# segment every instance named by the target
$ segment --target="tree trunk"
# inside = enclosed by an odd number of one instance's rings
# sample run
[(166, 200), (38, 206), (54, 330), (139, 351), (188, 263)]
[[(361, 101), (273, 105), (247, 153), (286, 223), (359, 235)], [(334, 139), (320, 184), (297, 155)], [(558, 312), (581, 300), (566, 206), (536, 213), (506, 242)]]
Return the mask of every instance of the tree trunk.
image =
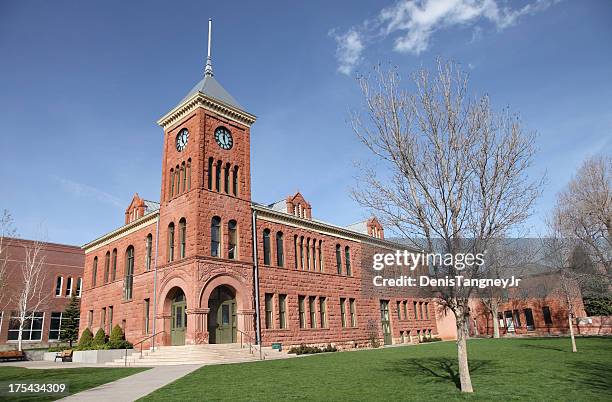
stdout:
[(498, 317), (498, 307), (497, 303), (493, 302), (491, 307), (493, 319), (493, 337), (496, 338), (500, 338), (499, 322)]
[(466, 321), (462, 315), (456, 320), (457, 324), (457, 341), (458, 363), (461, 392), (473, 392), (468, 363), (467, 338), (467, 332)]
[(21, 320), (20, 323), (18, 335), (18, 350), (21, 351), (22, 351), (22, 344), (23, 326), (23, 320)]
[(572, 318), (572, 314), (570, 312), (568, 315), (568, 319), (569, 325), (570, 335), (572, 347), (572, 352), (577, 352), (577, 350), (574, 333)]

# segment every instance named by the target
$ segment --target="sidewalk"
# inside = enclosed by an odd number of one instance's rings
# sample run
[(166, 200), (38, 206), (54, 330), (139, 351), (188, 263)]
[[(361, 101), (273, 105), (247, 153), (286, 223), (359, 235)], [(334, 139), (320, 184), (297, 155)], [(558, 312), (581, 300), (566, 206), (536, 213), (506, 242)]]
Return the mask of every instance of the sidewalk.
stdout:
[(140, 373), (135, 374), (110, 383), (104, 384), (94, 388), (66, 397), (61, 401), (111, 401), (116, 402), (133, 401), (142, 397), (180, 378), (202, 366), (203, 365), (176, 365), (172, 366), (158, 366)]

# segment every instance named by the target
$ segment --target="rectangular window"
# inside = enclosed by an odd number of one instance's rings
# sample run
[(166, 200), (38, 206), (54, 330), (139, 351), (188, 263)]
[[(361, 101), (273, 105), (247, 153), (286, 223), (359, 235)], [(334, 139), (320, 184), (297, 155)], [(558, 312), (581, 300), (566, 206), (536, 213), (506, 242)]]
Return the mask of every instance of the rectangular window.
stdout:
[(298, 296), (299, 319), (299, 324), (301, 329), (305, 328), (306, 324), (305, 309), (305, 296)]
[(265, 295), (265, 328), (268, 329), (274, 328), (273, 327), (273, 294), (267, 293)]
[(513, 313), (515, 326), (520, 327), (521, 327), (521, 323), (519, 310), (513, 310)]
[(77, 280), (76, 296), (77, 298), (81, 298), (82, 288), (82, 278), (79, 277)]
[(529, 330), (531, 331), (535, 329), (533, 314), (531, 309), (524, 309), (524, 313), (525, 317), (527, 330)]
[(552, 325), (553, 323), (550, 309), (548, 306), (544, 306), (542, 309), (545, 323), (547, 325)]
[(310, 296), (309, 299), (309, 303), (310, 323), (310, 328), (315, 328), (317, 327), (316, 318), (316, 297), (314, 296)]
[(397, 319), (400, 320), (401, 318), (401, 307), (400, 309), (401, 302), (399, 301), (396, 302), (397, 306)]
[(71, 297), (72, 293), (73, 278), (72, 277), (68, 277), (66, 283), (65, 297)]
[(57, 276), (56, 284), (55, 295), (56, 297), (60, 297), (62, 294), (63, 281), (63, 277), (59, 276), (58, 278)]
[(103, 329), (105, 328), (106, 324), (106, 308), (102, 308), (100, 314), (100, 323), (99, 327)]
[[(27, 312), (25, 317), (29, 317), (24, 322), (22, 334), (22, 341), (42, 341), (42, 332), (44, 317), (44, 312)], [(8, 336), (7, 340), (12, 341), (17, 341), (19, 336), (19, 324), (20, 324), (18, 312), (11, 312), (11, 317), (9, 321)]]
[(423, 303), (421, 302), (419, 302), (419, 318), (422, 320), (424, 316), (423, 313)]
[(425, 313), (425, 317), (428, 321), (430, 319), (429, 314), (428, 303), (426, 303), (428, 302), (424, 303)]
[(149, 334), (150, 332), (150, 299), (148, 299), (150, 298), (144, 299), (144, 328), (145, 334)]
[(295, 235), (294, 238), (294, 262), (295, 268), (297, 271), (298, 267), (298, 252), (297, 239), (297, 235)]
[(403, 311), (403, 317), (404, 319), (408, 319), (407, 306), (407, 301), (403, 301), (402, 305)]
[(414, 312), (413, 310), (415, 320), (418, 320), (419, 318), (417, 312), (417, 303), (415, 300), (413, 303), (413, 308)]
[(287, 328), (286, 323), (286, 301), (287, 295), (283, 294), (279, 294), (278, 303), (279, 301), (279, 325), (281, 329), (283, 329)]
[(351, 319), (351, 327), (355, 327), (357, 326), (356, 315), (356, 310), (355, 299), (351, 299), (353, 298), (349, 299), (349, 303)]
[(93, 324), (93, 310), (89, 310), (88, 315), (88, 328), (92, 328)]
[(327, 328), (327, 324), (326, 305), (326, 298), (324, 297), (319, 297), (319, 306), (320, 318), (321, 328)]
[(110, 335), (111, 332), (113, 327), (113, 314), (114, 310), (113, 306), (109, 306), (108, 309), (109, 318), (108, 321), (109, 322), (107, 334)]
[(61, 328), (62, 312), (51, 312), (50, 322), (49, 339), (51, 341), (59, 341), (61, 338)]
[(346, 299), (344, 298), (340, 298), (340, 302), (341, 320), (341, 325), (344, 329), (347, 325), (346, 316), (346, 305), (345, 307)]

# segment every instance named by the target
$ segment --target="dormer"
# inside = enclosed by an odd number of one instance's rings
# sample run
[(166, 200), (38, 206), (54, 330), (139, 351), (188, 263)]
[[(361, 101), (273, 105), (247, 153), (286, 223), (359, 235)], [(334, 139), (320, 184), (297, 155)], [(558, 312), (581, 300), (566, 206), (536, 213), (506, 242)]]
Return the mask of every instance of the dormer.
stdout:
[(139, 197), (138, 193), (135, 193), (133, 198), (125, 213), (125, 224), (130, 223), (158, 209), (159, 209), (159, 203), (151, 201), (145, 200)]
[(384, 239), (384, 230), (382, 226), (379, 221), (375, 217), (371, 217), (371, 218), (367, 220), (366, 224), (368, 236), (369, 235), (373, 237), (381, 239)]
[(369, 236), (380, 239), (384, 239), (384, 230), (380, 222), (374, 217), (372, 217), (367, 220), (355, 223), (347, 226), (347, 229), (357, 232), (369, 235)]
[(279, 201), (267, 206), (275, 210), (296, 216), (297, 217), (305, 219), (312, 219), (312, 211), (311, 206), (298, 191), (293, 195), (288, 197), (284, 200)]

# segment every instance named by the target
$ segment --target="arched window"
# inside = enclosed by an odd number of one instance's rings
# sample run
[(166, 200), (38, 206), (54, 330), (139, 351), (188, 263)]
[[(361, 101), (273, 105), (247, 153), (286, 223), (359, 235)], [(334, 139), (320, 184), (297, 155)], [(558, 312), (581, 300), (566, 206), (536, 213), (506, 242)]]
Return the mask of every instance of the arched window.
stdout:
[(215, 184), (215, 189), (218, 193), (221, 189), (221, 177), (222, 163), (219, 159), (219, 161), (217, 161), (216, 169)]
[(300, 267), (303, 271), (304, 269), (304, 249), (303, 251), (304, 236), (301, 236), (300, 239), (299, 250), (300, 248)]
[(323, 272), (324, 270), (323, 260), (322, 247), (322, 240), (319, 240), (318, 251), (319, 264), (319, 268), (320, 272)]
[[(95, 287), (96, 285), (97, 274), (98, 262), (98, 256), (94, 257), (92, 271), (92, 287)], [(60, 295), (61, 293), (61, 288), (60, 290)]]
[(181, 178), (180, 175), (180, 167), (177, 165), (175, 169), (175, 194), (178, 196), (180, 193)]
[(352, 276), (352, 270), (350, 260), (350, 251), (349, 246), (346, 246), (345, 249), (345, 260), (346, 272), (347, 276)]
[(181, 168), (182, 181), (181, 186), (182, 186), (181, 191), (181, 192), (185, 192), (187, 189), (187, 177), (186, 166), (185, 162), (183, 162)]
[(312, 261), (313, 271), (317, 271), (317, 265), (316, 250), (316, 246), (317, 242), (316, 239), (312, 239), (311, 248), (311, 255)]
[[(62, 276), (58, 276), (56, 282), (55, 295), (56, 297), (60, 297), (62, 293), (63, 282), (63, 278)], [(95, 259), (94, 260), (95, 262)]]
[(234, 196), (238, 196), (238, 166), (234, 166), (233, 173), (233, 194)]
[(174, 260), (174, 253), (175, 231), (175, 226), (173, 222), (171, 222), (168, 227), (168, 244), (167, 261), (170, 262)]
[(191, 188), (191, 159), (188, 159), (187, 164), (187, 169), (186, 173), (187, 179), (187, 190), (189, 191)]
[(269, 265), (271, 264), (270, 247), (270, 230), (266, 228), (263, 232), (263, 253), (264, 265)]
[(310, 238), (307, 238), (306, 241), (306, 268), (309, 272), (311, 270), (311, 266), (310, 249)]
[(145, 268), (147, 272), (151, 269), (152, 253), (152, 234), (149, 233), (146, 238), (146, 255)]
[(79, 298), (81, 297), (82, 289), (82, 278), (79, 277), (77, 280), (76, 295), (77, 298)]
[(210, 156), (208, 163), (208, 189), (211, 190), (212, 190), (213, 184), (213, 169), (214, 159), (211, 157)]
[(116, 248), (112, 250), (111, 265), (112, 263), (111, 272), (111, 281), (112, 281), (116, 280), (117, 264), (117, 250)]
[(73, 278), (71, 277), (67, 277), (66, 286), (65, 296), (67, 297), (71, 297), (72, 295), (73, 282)]
[(174, 173), (174, 169), (170, 169), (170, 179), (169, 192), (169, 196), (171, 199), (174, 195), (174, 182), (175, 178)]
[(107, 251), (106, 255), (105, 253), (104, 272), (104, 283), (108, 283), (110, 270), (110, 252)]
[(227, 194), (229, 194), (230, 188), (230, 171), (231, 167), (230, 163), (228, 163), (225, 165), (224, 176), (224, 192)]
[(228, 223), (228, 259), (237, 259), (237, 224), (235, 220), (230, 220)]
[(132, 298), (133, 281), (134, 269), (134, 246), (129, 246), (126, 251), (125, 281), (124, 284), (124, 296), (125, 300), (131, 300)]
[(185, 258), (186, 252), (186, 222), (185, 218), (181, 218), (179, 222), (179, 239), (180, 249), (179, 247), (180, 258)]
[(342, 262), (341, 247), (338, 243), (336, 246), (336, 256), (337, 268), (337, 272), (338, 274), (342, 274)]
[(298, 251), (297, 240), (298, 236), (296, 235), (294, 235), (294, 260), (295, 268), (297, 271), (298, 267)]
[(211, 256), (216, 257), (220, 257), (220, 253), (221, 225), (221, 217), (216, 216), (211, 219)]
[(282, 267), (284, 267), (284, 250), (283, 237), (283, 233), (279, 231), (279, 232), (276, 233), (276, 260), (277, 266)]

